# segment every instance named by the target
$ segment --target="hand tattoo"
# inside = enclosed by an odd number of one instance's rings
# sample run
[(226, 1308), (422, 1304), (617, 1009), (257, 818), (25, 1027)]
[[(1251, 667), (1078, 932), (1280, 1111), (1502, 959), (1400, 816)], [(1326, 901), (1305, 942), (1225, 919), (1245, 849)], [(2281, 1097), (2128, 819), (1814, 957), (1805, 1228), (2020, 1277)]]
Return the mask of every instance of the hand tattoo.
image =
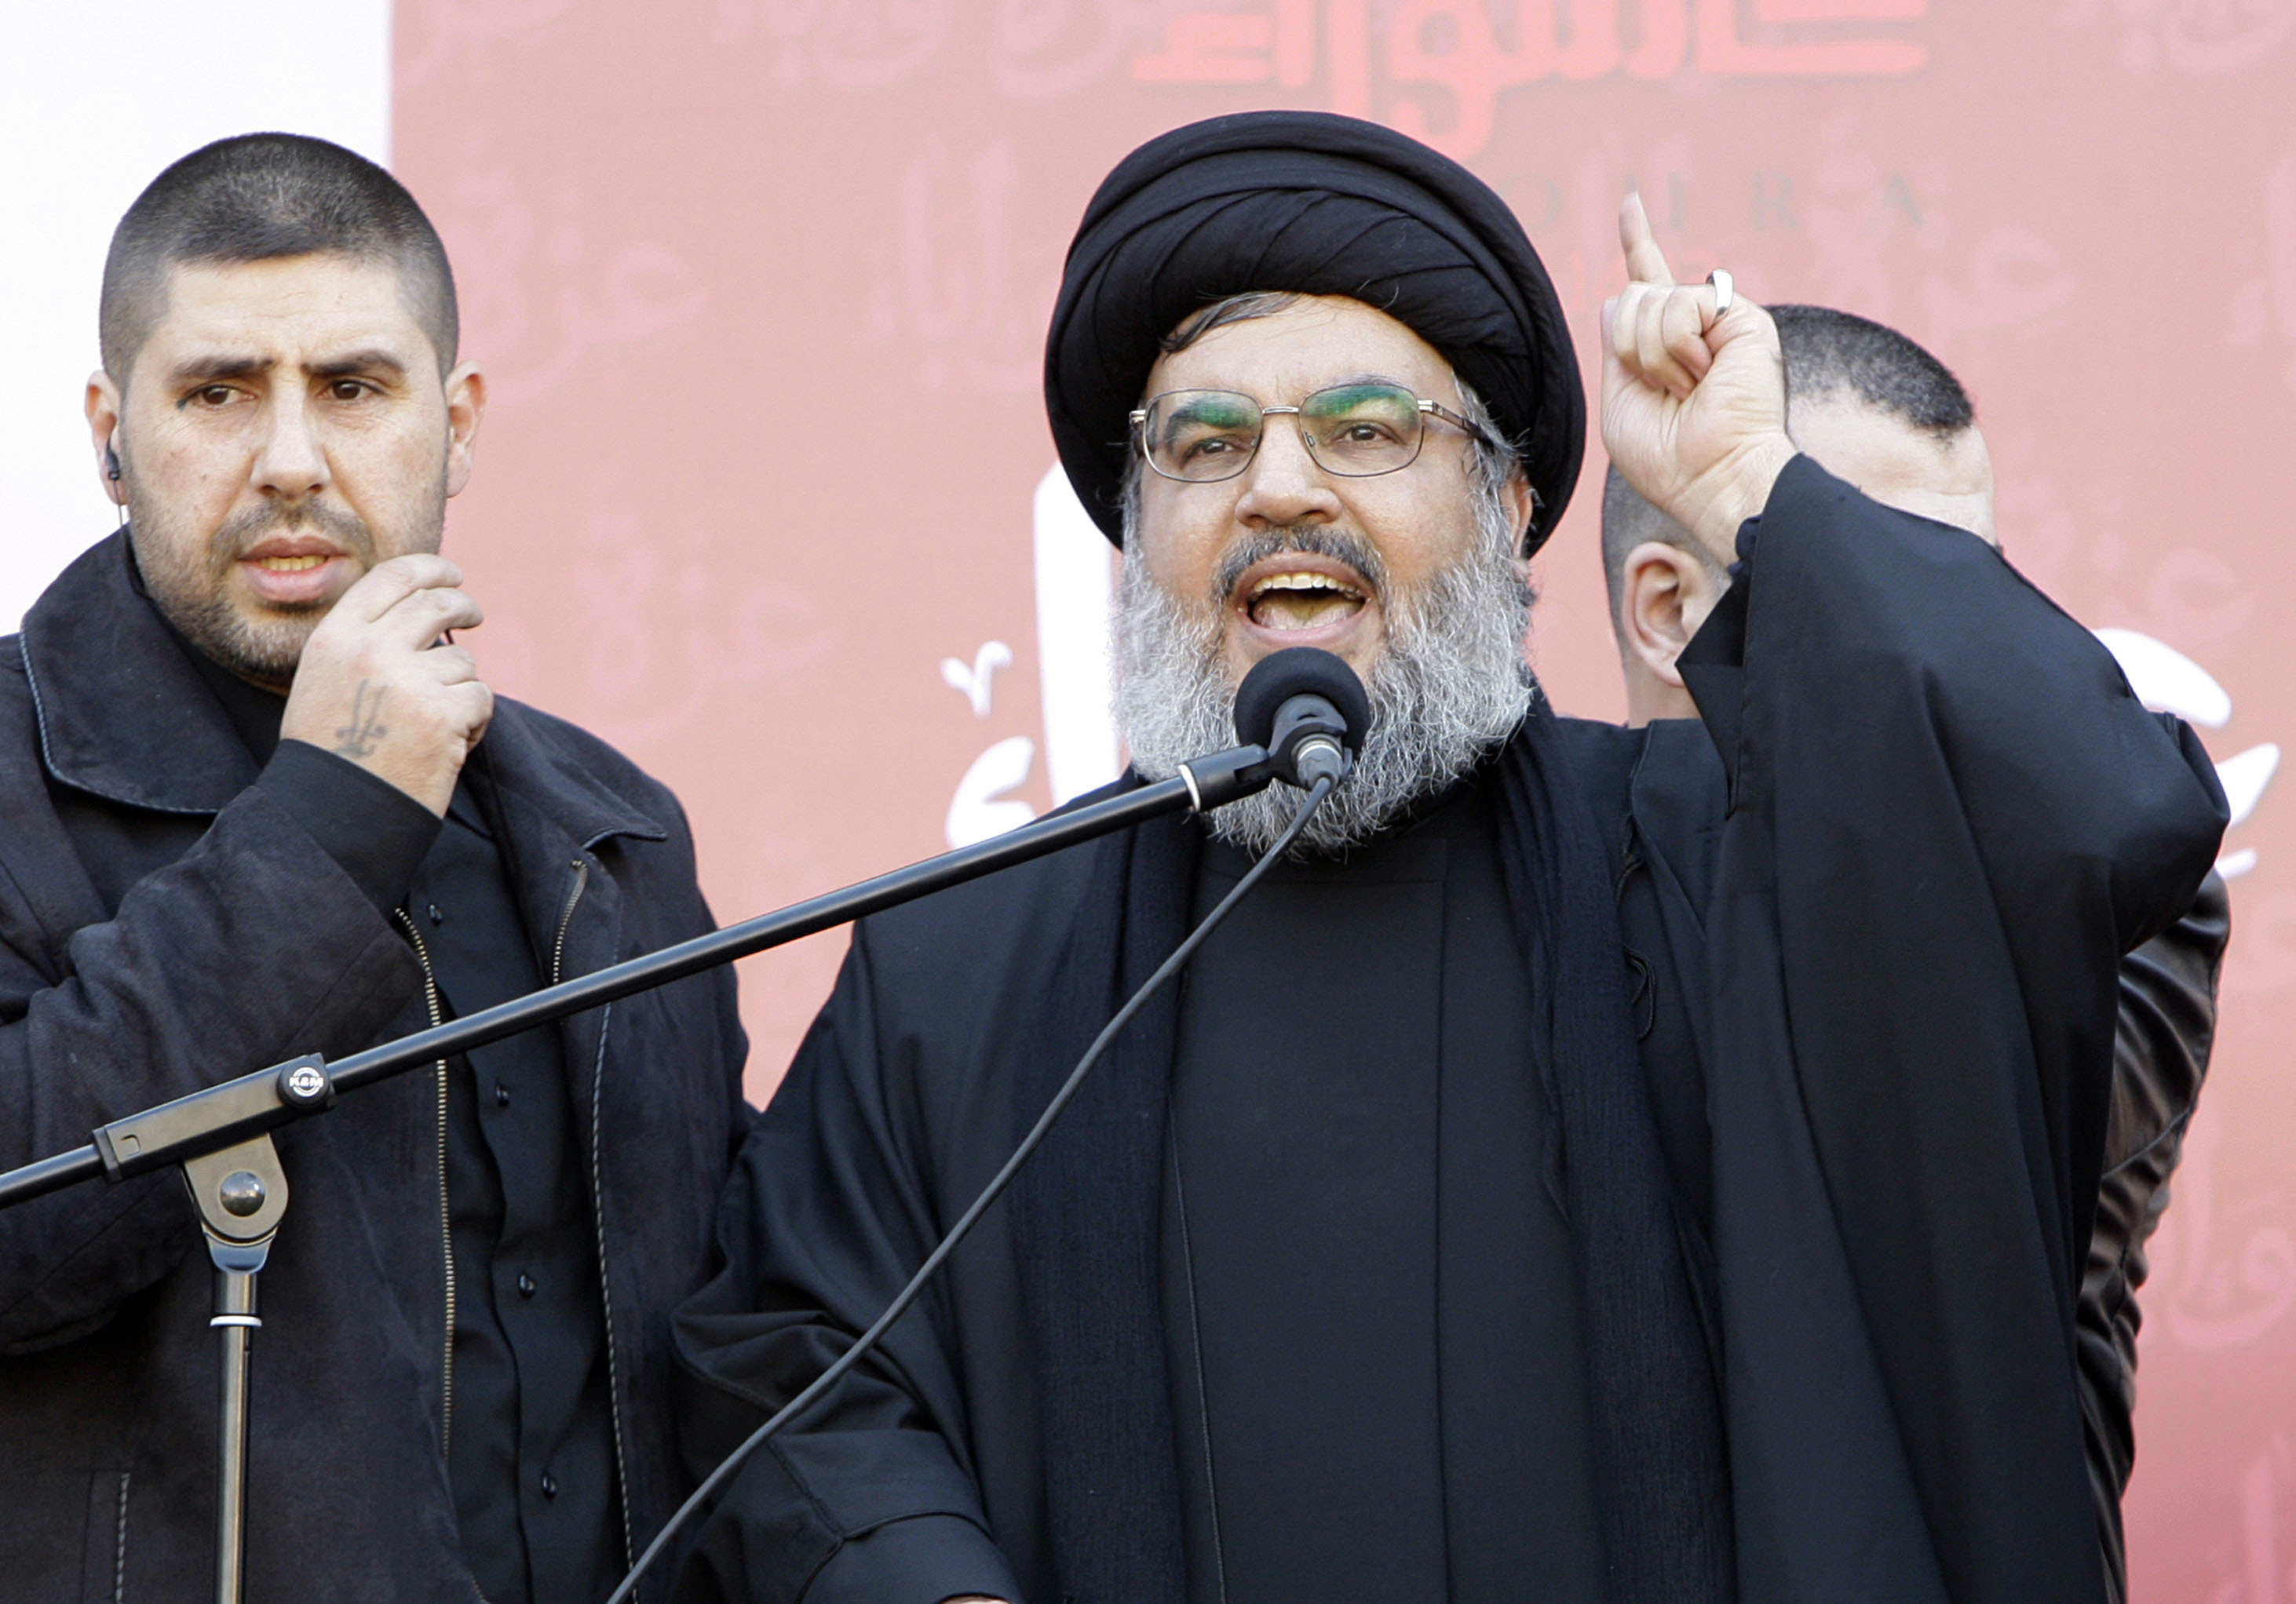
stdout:
[(356, 761), (370, 757), (390, 732), (378, 719), (386, 690), (378, 688), (369, 694), (370, 682), (363, 678), (356, 691), (349, 724), (336, 730), (336, 743), (331, 749), (337, 755)]

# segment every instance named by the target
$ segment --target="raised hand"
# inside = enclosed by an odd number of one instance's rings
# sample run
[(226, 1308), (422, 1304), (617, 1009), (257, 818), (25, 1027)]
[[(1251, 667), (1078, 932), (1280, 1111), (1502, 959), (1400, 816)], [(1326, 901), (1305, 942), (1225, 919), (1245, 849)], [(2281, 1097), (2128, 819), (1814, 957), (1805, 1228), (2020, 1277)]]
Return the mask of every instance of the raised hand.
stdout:
[(1603, 307), (1604, 364), (1601, 423), (1606, 451), (1629, 485), (1673, 519), (1725, 564), (1734, 561), (1737, 525), (1760, 511), (1778, 473), (1795, 451), (1785, 432), (1784, 372), (1775, 326), (1762, 308), (1737, 297), (1726, 313), (1718, 313), (1718, 291), (1709, 284), (1677, 285), (1637, 195), (1629, 193), (1621, 208), (1619, 225), (1630, 283)]
[(301, 740), (342, 756), (392, 784), (443, 817), (464, 761), (490, 721), (493, 700), (467, 649), (439, 642), (445, 631), (478, 626), (483, 616), (476, 602), (461, 591), (462, 572), (439, 555), (399, 556), (380, 564), (348, 589), (307, 641), (283, 716), (281, 738)]

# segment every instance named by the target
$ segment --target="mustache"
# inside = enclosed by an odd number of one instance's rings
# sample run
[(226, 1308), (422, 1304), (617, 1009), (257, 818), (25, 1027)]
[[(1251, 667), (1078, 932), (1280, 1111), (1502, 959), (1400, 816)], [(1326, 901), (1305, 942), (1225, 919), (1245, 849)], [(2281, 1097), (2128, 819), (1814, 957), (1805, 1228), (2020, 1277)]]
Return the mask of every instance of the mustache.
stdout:
[(316, 502), (291, 503), (267, 502), (228, 518), (217, 532), (210, 544), (211, 558), (217, 570), (226, 570), (259, 543), (275, 534), (314, 530), (342, 548), (345, 553), (373, 566), (375, 552), (372, 533), (364, 520), (352, 512)]
[(1244, 573), (1255, 564), (1278, 554), (1293, 552), (1330, 558), (1347, 564), (1365, 579), (1375, 599), (1385, 602), (1388, 587), (1384, 566), (1375, 547), (1362, 536), (1324, 525), (1298, 525), (1271, 528), (1251, 533), (1228, 550), (1214, 577), (1210, 599), (1215, 609), (1223, 608)]

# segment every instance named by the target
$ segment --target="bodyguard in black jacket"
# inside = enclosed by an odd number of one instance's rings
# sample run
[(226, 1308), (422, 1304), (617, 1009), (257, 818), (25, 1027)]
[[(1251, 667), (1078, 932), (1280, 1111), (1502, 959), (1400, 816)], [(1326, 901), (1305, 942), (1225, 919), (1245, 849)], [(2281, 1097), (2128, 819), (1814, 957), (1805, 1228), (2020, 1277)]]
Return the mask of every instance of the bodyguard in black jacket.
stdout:
[[(166, 173), (127, 215), (106, 271), (105, 370), (91, 383), (90, 418), (135, 524), (81, 556), (0, 644), (0, 1167), (82, 1143), (98, 1123), (304, 1052), (337, 1056), (707, 930), (685, 821), (673, 796), (602, 743), (548, 715), (491, 697), (445, 631), (478, 621), (437, 546), (440, 503), (463, 483), (484, 388), (474, 369), (453, 367), (452, 280), (414, 203), (379, 168), (322, 142), (262, 135), (209, 147)], [(685, 1491), (666, 1428), (669, 1308), (701, 1281), (719, 1183), (748, 1123), (733, 978), (724, 970), (610, 1005), (365, 1092), (276, 1139), (294, 1199), (266, 1268), (253, 1364), (247, 1597), (251, 1600), (595, 1600)], [(165, 1172), (113, 1187), (86, 1184), (0, 1215), (0, 1599), (194, 1600), (212, 1596), (216, 1382), (208, 1258), (182, 1182)]]

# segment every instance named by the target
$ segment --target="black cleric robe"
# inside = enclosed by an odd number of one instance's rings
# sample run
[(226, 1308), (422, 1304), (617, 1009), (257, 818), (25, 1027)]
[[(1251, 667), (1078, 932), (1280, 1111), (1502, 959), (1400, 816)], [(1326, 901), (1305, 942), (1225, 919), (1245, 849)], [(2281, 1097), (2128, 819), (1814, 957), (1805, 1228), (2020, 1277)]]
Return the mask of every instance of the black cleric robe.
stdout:
[[(1972, 536), (1878, 506), (1799, 458), (1742, 536), (1740, 577), (1685, 659), (1703, 721), (1632, 732), (1564, 720), (1558, 730), (1617, 870), (1618, 964), (1630, 980), (1643, 1072), (1709, 1342), (1726, 1439), (1737, 1597), (1767, 1604), (1879, 1600), (1920, 1604), (2097, 1604), (2104, 1587), (2083, 1460), (2071, 1312), (2101, 1170), (2120, 957), (2182, 913), (2212, 860), (2226, 814), (2210, 766), (2188, 730), (2142, 709), (2103, 648)], [(1092, 1530), (1150, 1556), (1162, 1530), (1186, 1531), (1183, 1431), (1138, 1432), (1174, 1412), (1170, 1314), (1160, 1248), (1136, 1264), (1091, 1263), (1099, 1236), (1045, 1230), (1068, 1215), (1162, 1220), (1176, 1120), (1184, 999), (1144, 1010), (1013, 1197), (989, 1215), (881, 1351), (740, 1472), (703, 1530), (683, 1578), (686, 1597), (927, 1604), (971, 1592), (1036, 1604), (1177, 1603), (1185, 1586), (1078, 1580), (1078, 1515), (1103, 1486), (1132, 1489)], [(736, 1167), (721, 1221), (722, 1273), (680, 1313), (686, 1445), (699, 1473), (817, 1373), (873, 1319), (1009, 1152), (1047, 1061), (1066, 1064), (1185, 929), (1198, 884), (1199, 831), (1177, 818), (1150, 824), (864, 921), (835, 990)], [(1141, 1340), (1083, 1350), (1064, 1341), (1063, 1297), (1130, 1277), (1151, 1289)], [(1064, 1167), (1058, 1144), (1090, 1135), (1111, 1162)], [(1568, 1436), (1516, 1414), (1523, 1436)], [(1391, 1362), (1423, 1367), (1423, 1343)]]
[[(1541, 1174), (1550, 1117), (1521, 1055), (1533, 1015), (1529, 973), (1514, 947), (1485, 776), (1477, 775), (1410, 824), (1340, 861), (1279, 864), (1198, 953), (1179, 1002), (1164, 1183), (1160, 1275), (1192, 1600), (1205, 1604), (1311, 1604), (1347, 1595), (1520, 1604), (1535, 1600), (1600, 1604), (1602, 1561), (1569, 1225)], [(1236, 849), (1214, 842), (1202, 853), (1193, 913), (1201, 918), (1250, 864)]]

